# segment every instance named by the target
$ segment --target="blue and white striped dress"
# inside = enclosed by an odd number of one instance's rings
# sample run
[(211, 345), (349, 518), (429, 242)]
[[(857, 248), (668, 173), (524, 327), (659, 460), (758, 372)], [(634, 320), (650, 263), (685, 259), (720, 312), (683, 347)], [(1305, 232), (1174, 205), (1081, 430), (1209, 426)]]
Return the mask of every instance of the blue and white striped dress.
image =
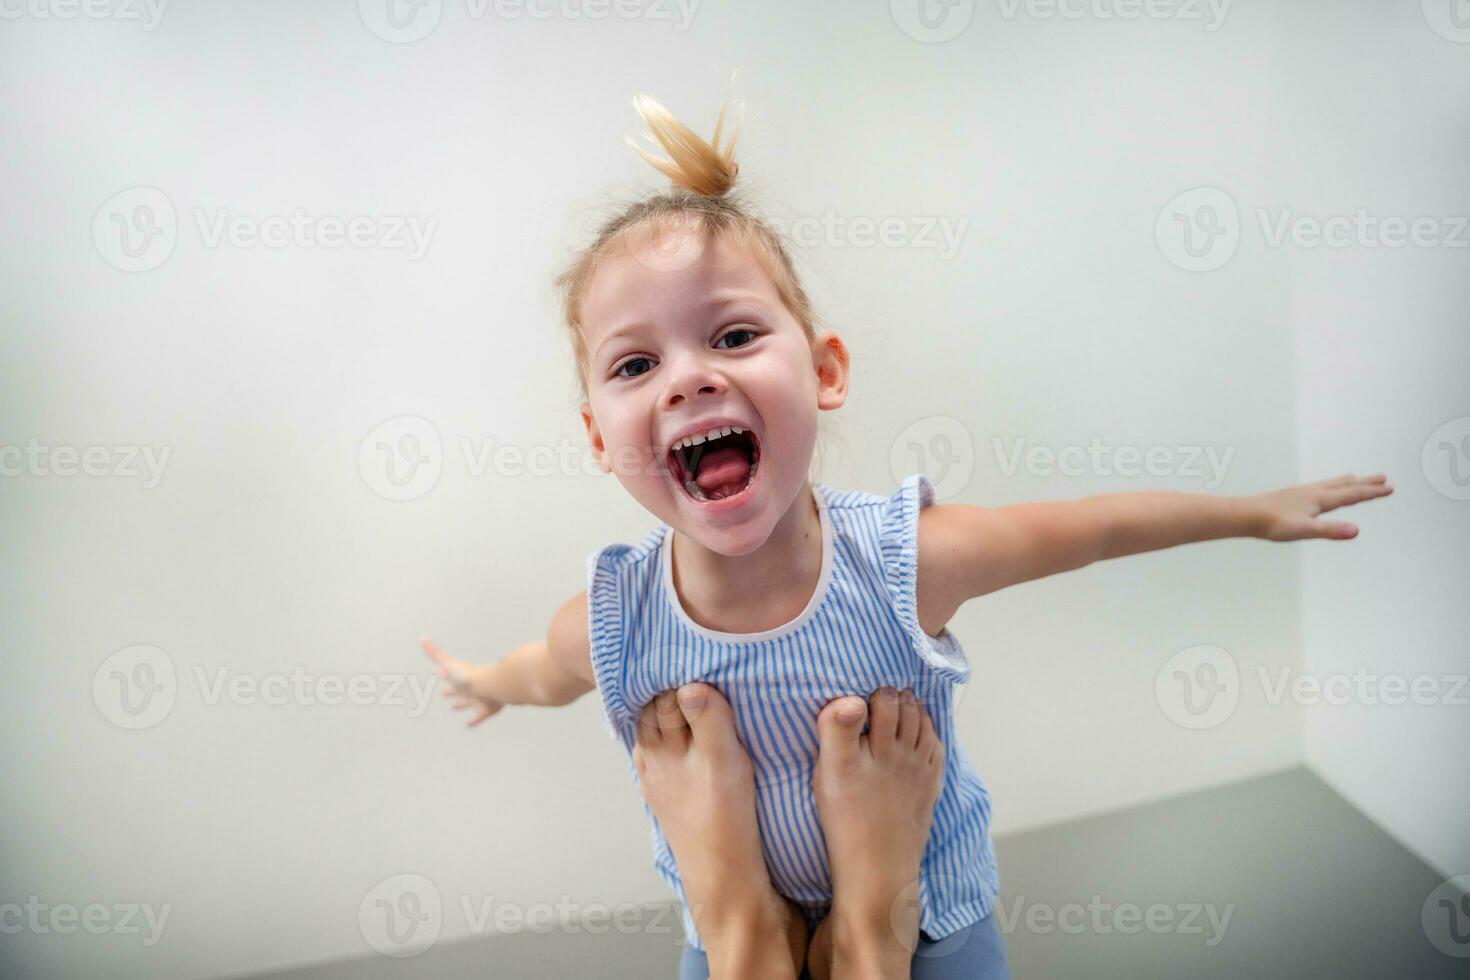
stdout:
[[(696, 680), (716, 686), (731, 704), (738, 736), (753, 762), (758, 822), (769, 872), (776, 890), (799, 904), (813, 924), (830, 908), (832, 879), (810, 781), (819, 748), (814, 720), (825, 703), (841, 695), (867, 696), (880, 686), (911, 687), (928, 710), (946, 750), (945, 774), (922, 867), (919, 894), (921, 929), (936, 939), (989, 916), (998, 891), (996, 863), (988, 831), (990, 808), (987, 791), (953, 736), (952, 701), (955, 684), (967, 680), (970, 667), (955, 637), (945, 628), (937, 638), (925, 635), (916, 617), (917, 533), (919, 511), (933, 502), (933, 487), (922, 474), (914, 474), (891, 497), (812, 484), (821, 522), (823, 554), (819, 585), (806, 607), (793, 621), (767, 631), (746, 634), (724, 633), (695, 624), (682, 607), (672, 584), (670, 527), (661, 523), (638, 545), (610, 544), (587, 558), (591, 659), (606, 723), (632, 755), (639, 709), (660, 692)], [(701, 949), (673, 856), (653, 821), (654, 866), (683, 902), (685, 934)]]

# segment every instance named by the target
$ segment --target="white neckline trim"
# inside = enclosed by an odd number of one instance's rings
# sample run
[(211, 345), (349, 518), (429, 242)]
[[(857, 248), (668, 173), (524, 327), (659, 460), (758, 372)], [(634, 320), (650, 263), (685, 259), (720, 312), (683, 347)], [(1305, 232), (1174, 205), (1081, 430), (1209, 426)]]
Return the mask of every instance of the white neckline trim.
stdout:
[(822, 540), (821, 568), (817, 585), (803, 610), (793, 619), (784, 624), (763, 631), (747, 633), (736, 633), (714, 630), (697, 623), (688, 615), (674, 586), (672, 575), (672, 550), (673, 528), (667, 528), (660, 546), (661, 575), (668, 602), (678, 619), (689, 629), (706, 638), (727, 643), (744, 643), (776, 638), (792, 632), (810, 620), (826, 596), (834, 566), (834, 535), (825, 494), (818, 484), (812, 483), (812, 494), (817, 506)]

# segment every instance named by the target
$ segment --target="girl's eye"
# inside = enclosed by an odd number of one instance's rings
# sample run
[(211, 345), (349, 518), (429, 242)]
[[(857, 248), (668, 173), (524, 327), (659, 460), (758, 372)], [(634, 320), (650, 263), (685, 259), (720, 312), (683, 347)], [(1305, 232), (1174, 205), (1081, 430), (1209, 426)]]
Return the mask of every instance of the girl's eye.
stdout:
[(624, 361), (615, 368), (614, 372), (614, 376), (619, 377), (635, 377), (651, 370), (651, 366), (636, 370), (631, 374), (625, 374), (624, 372), (629, 366), (641, 363), (651, 364), (650, 359), (643, 356), (636, 356)]
[(734, 345), (738, 347), (747, 345), (753, 341), (756, 335), (753, 331), (743, 328), (736, 328), (724, 334), (716, 344), (717, 346), (720, 342), (739, 335), (745, 335), (751, 338), (741, 343)]

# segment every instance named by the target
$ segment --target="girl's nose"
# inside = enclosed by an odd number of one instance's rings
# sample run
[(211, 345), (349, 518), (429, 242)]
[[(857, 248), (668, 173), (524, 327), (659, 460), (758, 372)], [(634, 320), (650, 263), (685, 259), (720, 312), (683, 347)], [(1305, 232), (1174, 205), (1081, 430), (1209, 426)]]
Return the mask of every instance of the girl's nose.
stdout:
[(719, 394), (726, 390), (728, 384), (719, 372), (707, 366), (699, 358), (690, 358), (682, 361), (670, 374), (670, 380), (664, 399), (666, 407), (673, 407), (698, 394)]

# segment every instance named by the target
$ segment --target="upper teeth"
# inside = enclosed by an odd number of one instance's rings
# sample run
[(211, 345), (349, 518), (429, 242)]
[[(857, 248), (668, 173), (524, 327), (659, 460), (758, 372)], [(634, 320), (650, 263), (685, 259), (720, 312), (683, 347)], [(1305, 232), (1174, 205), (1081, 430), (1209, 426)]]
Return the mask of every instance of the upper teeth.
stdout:
[(711, 429), (707, 433), (688, 436), (673, 444), (670, 451), (676, 451), (693, 446), (702, 444), (703, 442), (727, 436), (733, 433), (742, 433), (746, 431), (744, 428), (736, 426), (727, 426)]

